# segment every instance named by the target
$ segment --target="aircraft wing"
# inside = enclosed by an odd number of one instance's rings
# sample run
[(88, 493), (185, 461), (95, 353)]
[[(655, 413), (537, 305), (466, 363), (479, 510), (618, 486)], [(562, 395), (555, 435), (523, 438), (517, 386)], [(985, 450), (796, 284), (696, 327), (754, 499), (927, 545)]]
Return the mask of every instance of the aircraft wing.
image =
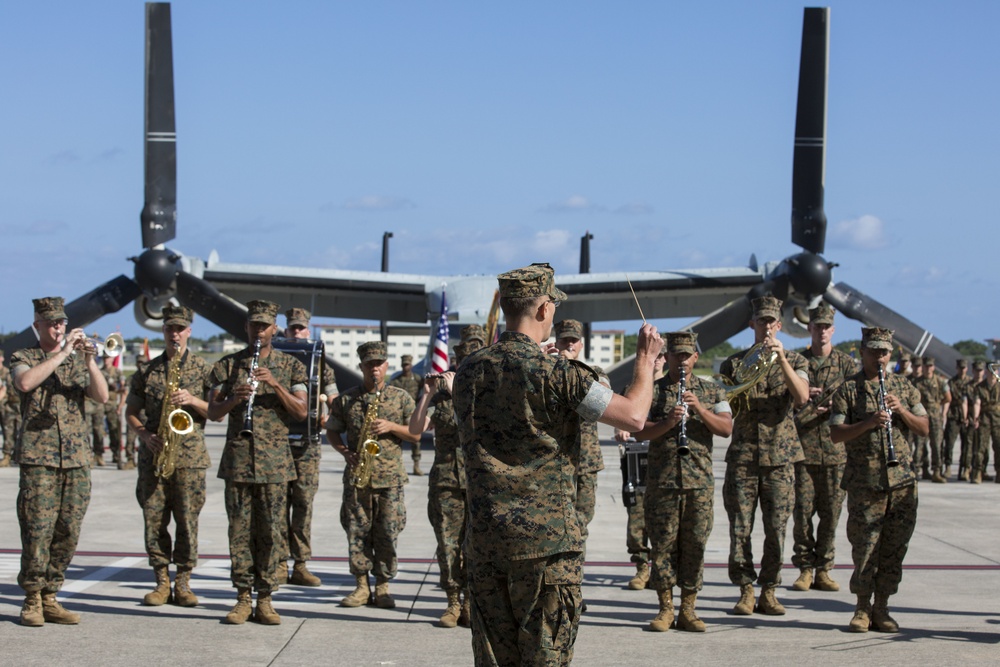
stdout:
[(642, 320), (629, 286), (630, 281), (645, 319), (685, 318), (696, 317), (715, 310), (746, 294), (750, 289), (765, 281), (762, 271), (745, 268), (717, 268), (670, 271), (640, 271), (627, 273), (621, 272), (595, 273), (556, 276), (557, 286), (569, 295), (569, 300), (560, 306), (557, 319), (572, 318), (584, 322), (634, 320)]

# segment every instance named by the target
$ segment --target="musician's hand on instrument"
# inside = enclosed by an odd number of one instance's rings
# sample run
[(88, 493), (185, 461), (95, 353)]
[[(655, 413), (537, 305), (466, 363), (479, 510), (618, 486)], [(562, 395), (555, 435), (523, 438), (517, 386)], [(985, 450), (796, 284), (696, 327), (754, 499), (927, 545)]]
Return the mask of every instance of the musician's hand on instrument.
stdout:
[(688, 391), (684, 393), (683, 398), (684, 403), (688, 406), (688, 414), (701, 414), (703, 407), (698, 398), (692, 391)]
[(65, 345), (63, 348), (67, 355), (72, 354), (74, 351), (83, 349), (87, 346), (86, 342), (87, 338), (86, 333), (80, 328), (75, 328), (67, 333), (65, 339)]
[(614, 439), (618, 442), (625, 442), (631, 439), (631, 433), (627, 431), (619, 429), (615, 429), (614, 434)]
[(440, 384), (446, 388), (448, 392), (451, 392), (453, 387), (453, 383), (455, 375), (455, 371), (447, 371), (440, 374), (439, 378), (440, 380)]
[(372, 433), (376, 435), (383, 435), (389, 433), (394, 423), (388, 420), (379, 418), (373, 421), (371, 428)]
[(896, 395), (887, 392), (885, 399), (886, 406), (891, 410), (895, 412), (900, 410), (903, 406), (900, 400)]
[(675, 405), (669, 413), (666, 420), (665, 420), (670, 430), (680, 424), (685, 414), (685, 405)]
[(828, 413), (832, 408), (832, 397), (829, 401), (821, 405), (817, 405), (814, 412), (818, 415), (824, 415)]
[(785, 357), (785, 352), (783, 344), (772, 332), (766, 340), (766, 345), (768, 349), (777, 353), (780, 359)]
[(246, 402), (254, 392), (253, 386), (248, 383), (238, 383), (232, 388), (231, 397), (237, 399), (237, 402)]
[(163, 448), (163, 441), (157, 433), (146, 430), (146, 431), (140, 433), (140, 438), (154, 456), (159, 455)]
[(171, 404), (178, 406), (190, 405), (194, 400), (193, 396), (187, 389), (180, 389), (171, 394), (170, 399)]
[(870, 417), (868, 421), (871, 429), (880, 428), (885, 428), (891, 421), (891, 416), (888, 412), (879, 410)]
[(823, 393), (823, 387), (811, 386), (809, 388), (809, 397), (811, 401)]
[(540, 346), (541, 351), (545, 354), (559, 355), (559, 351), (555, 344), (556, 343), (543, 343)]
[(269, 385), (276, 388), (280, 385), (271, 372), (270, 368), (257, 366), (258, 367), (254, 373), (253, 379), (255, 379), (260, 383)]

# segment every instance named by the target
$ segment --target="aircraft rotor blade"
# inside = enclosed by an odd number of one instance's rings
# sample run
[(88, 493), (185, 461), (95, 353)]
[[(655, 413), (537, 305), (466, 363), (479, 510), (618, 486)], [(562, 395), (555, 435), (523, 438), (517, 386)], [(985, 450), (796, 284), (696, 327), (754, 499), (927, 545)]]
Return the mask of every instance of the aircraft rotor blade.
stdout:
[(824, 251), (827, 223), (824, 207), (825, 156), (826, 134), (829, 22), (829, 8), (805, 8), (804, 13), (794, 150), (792, 189), (792, 242), (807, 251), (819, 254)]
[(210, 283), (188, 272), (179, 271), (176, 278), (176, 297), (180, 303), (216, 325), (239, 340), (246, 341), (247, 337), (246, 329), (247, 311), (245, 306), (234, 301), (223, 294)]
[(874, 326), (893, 329), (895, 341), (915, 354), (931, 356), (936, 360), (937, 367), (945, 372), (951, 372), (962, 355), (951, 346), (936, 338), (931, 333), (867, 295), (845, 283), (841, 282), (830, 287), (824, 295), (824, 299), (847, 317), (861, 322), (867, 326)]
[[(69, 303), (65, 307), (68, 323), (67, 329), (84, 328), (105, 315), (119, 311), (130, 303), (141, 294), (141, 290), (132, 279), (124, 275), (121, 275)], [(3, 348), (8, 357), (14, 351), (36, 345), (37, 339), (32, 329), (28, 327), (3, 343)]]
[(168, 242), (176, 237), (176, 136), (170, 3), (146, 3), (146, 71), (145, 94), (145, 193), (144, 206), (141, 213), (142, 246), (149, 248)]

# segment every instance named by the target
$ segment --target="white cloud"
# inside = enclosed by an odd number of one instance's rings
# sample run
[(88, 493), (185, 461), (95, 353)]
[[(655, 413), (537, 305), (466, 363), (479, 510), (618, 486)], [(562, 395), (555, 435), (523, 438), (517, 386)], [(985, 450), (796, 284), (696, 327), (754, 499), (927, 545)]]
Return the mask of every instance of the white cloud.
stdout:
[(631, 216), (650, 215), (654, 213), (654, 209), (651, 205), (643, 203), (630, 203), (618, 207), (614, 210), (614, 214)]
[(592, 202), (584, 196), (578, 195), (573, 195), (563, 201), (550, 203), (540, 208), (538, 212), (545, 213), (586, 213), (601, 212), (607, 209), (603, 206)]
[(381, 211), (402, 210), (415, 208), (415, 204), (407, 198), (395, 196), (375, 195), (368, 195), (348, 200), (343, 204), (342, 208), (349, 210)]
[(835, 223), (829, 231), (828, 237), (833, 245), (859, 250), (878, 250), (889, 246), (889, 239), (885, 231), (885, 226), (882, 220), (872, 215), (863, 215), (858, 218), (845, 220)]
[(54, 235), (70, 228), (66, 222), (60, 221), (38, 220), (25, 225), (11, 224), (0, 225), (0, 231), (4, 235), (29, 236), (45, 236)]
[(890, 283), (893, 285), (911, 288), (936, 286), (944, 284), (949, 276), (947, 271), (936, 266), (924, 267), (905, 266), (898, 270), (895, 275), (891, 278)]

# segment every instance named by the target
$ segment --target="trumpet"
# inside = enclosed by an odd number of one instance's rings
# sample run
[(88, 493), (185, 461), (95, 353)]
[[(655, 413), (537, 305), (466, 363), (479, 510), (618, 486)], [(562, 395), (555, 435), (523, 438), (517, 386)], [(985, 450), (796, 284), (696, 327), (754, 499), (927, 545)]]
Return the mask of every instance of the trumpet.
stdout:
[(103, 355), (112, 358), (120, 356), (124, 350), (124, 340), (121, 334), (116, 332), (102, 340), (99, 335), (89, 337), (74, 345), (73, 354), (78, 350), (82, 350), (85, 354), (97, 356)]

